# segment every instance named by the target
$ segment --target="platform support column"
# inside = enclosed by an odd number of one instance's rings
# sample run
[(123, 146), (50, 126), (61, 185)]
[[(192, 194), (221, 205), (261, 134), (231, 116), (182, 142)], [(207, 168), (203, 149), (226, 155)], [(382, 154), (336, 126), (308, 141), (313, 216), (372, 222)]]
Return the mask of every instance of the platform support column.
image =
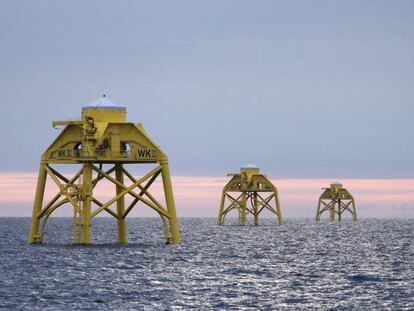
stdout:
[(341, 221), (343, 209), (342, 207), (342, 203), (340, 199), (337, 201), (338, 207), (338, 221)]
[(246, 202), (247, 204), (246, 193), (247, 192), (244, 192), (242, 193), (241, 202), (239, 206), (239, 224), (243, 226), (246, 224), (246, 219), (247, 207)]
[(219, 212), (218, 219), (218, 225), (223, 225), (223, 215), (225, 200), (225, 195), (226, 195), (224, 190), (223, 189), (221, 200)]
[(29, 234), (28, 243), (34, 243), (41, 242), (40, 237), (38, 235), (39, 220), (38, 215), (40, 212), (42, 207), (47, 176), (47, 172), (45, 168), (46, 164), (42, 163), (40, 166), (39, 171), (35, 198), (32, 215), (32, 220), (30, 229)]
[(254, 192), (253, 197), (253, 204), (254, 204), (253, 208), (254, 218), (254, 225), (258, 226), (258, 207), (257, 192)]
[(357, 221), (357, 214), (354, 200), (352, 197), (352, 204), (351, 202), (352, 207), (353, 213), (352, 212), (353, 221)]
[(321, 208), (322, 200), (323, 199), (319, 198), (317, 209), (316, 216), (316, 221), (320, 221), (320, 216)]
[(276, 191), (275, 189), (274, 193), (276, 209), (278, 221), (278, 224), (281, 225), (283, 224), (283, 220), (281, 210), (279, 198), (277, 189)]
[(331, 201), (329, 208), (330, 215), (330, 219), (331, 223), (333, 221), (335, 221), (335, 207), (336, 203), (334, 200), (332, 203)]
[(92, 192), (92, 163), (89, 162), (84, 164), (83, 169), (83, 175), (82, 177), (83, 181), (82, 188), (82, 192), (83, 199), (82, 197), (81, 215), (82, 219), (81, 220), (81, 239), (80, 244), (90, 244), (90, 234), (91, 214)]
[[(117, 224), (118, 234), (117, 232), (118, 237), (118, 241), (121, 245), (126, 243), (126, 222), (124, 217), (123, 216), (125, 212), (125, 196), (121, 196), (117, 201), (117, 216), (118, 214)], [(124, 184), (124, 178), (122, 164), (116, 162), (115, 167), (116, 180), (122, 184)], [(116, 192), (118, 196), (124, 189), (118, 185), (116, 187)]]
[(169, 161), (165, 160), (160, 163), (162, 171), (162, 176), (164, 192), (166, 200), (168, 215), (169, 213), (170, 230), (172, 237), (172, 241), (174, 244), (178, 244), (181, 242), (179, 228), (177, 219), (176, 215), (175, 204), (174, 200), (172, 187), (171, 178), (169, 170), (168, 162)]

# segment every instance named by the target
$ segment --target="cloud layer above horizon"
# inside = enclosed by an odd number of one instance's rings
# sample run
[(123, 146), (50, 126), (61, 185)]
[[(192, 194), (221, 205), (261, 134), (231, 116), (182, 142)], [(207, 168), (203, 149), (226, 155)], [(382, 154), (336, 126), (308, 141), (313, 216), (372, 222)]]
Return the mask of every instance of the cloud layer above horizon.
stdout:
[[(343, 179), (341, 181), (355, 197), (359, 218), (370, 217), (386, 218), (395, 217), (410, 218), (414, 217), (414, 179)], [(228, 180), (228, 177), (194, 176), (173, 176), (173, 185), (177, 211), (179, 217), (217, 217), (218, 210), (222, 188)], [(278, 187), (282, 209), (283, 217), (314, 217), (318, 197), (321, 193), (321, 188), (328, 186), (332, 180), (326, 179), (272, 179), (273, 183)], [(0, 173), (0, 217), (8, 216), (15, 217), (27, 217), (31, 216), (37, 178), (37, 174), (33, 172), (11, 172), (7, 173)], [(103, 201), (108, 200), (114, 192), (111, 183), (104, 183), (96, 189), (96, 195)], [(144, 205), (139, 205), (131, 212), (130, 216), (157, 216), (154, 212)], [(73, 210), (70, 205), (64, 205), (56, 211), (55, 216), (73, 216)], [(50, 183), (48, 184), (45, 201), (51, 198), (57, 191), (56, 187)], [(157, 196), (162, 199), (162, 190), (161, 185), (158, 181), (150, 190)], [(265, 217), (272, 217), (268, 213)]]

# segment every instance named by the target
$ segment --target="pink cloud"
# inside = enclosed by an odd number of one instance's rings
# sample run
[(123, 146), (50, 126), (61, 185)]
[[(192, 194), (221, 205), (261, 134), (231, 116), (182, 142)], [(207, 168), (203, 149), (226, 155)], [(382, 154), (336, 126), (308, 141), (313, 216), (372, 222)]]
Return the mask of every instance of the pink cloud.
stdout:
[[(364, 217), (414, 217), (414, 179), (343, 179), (341, 181), (355, 197), (359, 216)], [(229, 179), (225, 177), (196, 176), (173, 176), (174, 193), (178, 215), (182, 217), (216, 217), (220, 200), (222, 188)], [(317, 200), (321, 192), (321, 188), (329, 186), (331, 179), (279, 179), (273, 181), (279, 190), (282, 212), (285, 217), (313, 217), (316, 207)], [(37, 180), (37, 173), (31, 172), (2, 172), (0, 176), (0, 216), (30, 216)], [(114, 193), (114, 189), (111, 183), (105, 181), (96, 190), (96, 195), (102, 201), (108, 200)], [(150, 216), (155, 215), (149, 208), (137, 207), (130, 216)], [(159, 181), (150, 188), (152, 193), (163, 202), (162, 185)], [(50, 199), (57, 192), (57, 187), (49, 180), (45, 200)], [(72, 208), (63, 208), (56, 215), (72, 215)]]

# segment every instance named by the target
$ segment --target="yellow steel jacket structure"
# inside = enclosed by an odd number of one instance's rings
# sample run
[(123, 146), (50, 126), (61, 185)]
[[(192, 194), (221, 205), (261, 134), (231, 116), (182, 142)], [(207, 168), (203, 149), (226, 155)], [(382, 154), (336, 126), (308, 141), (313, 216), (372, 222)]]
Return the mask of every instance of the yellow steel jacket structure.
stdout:
[[(226, 215), (233, 210), (238, 210), (239, 224), (244, 225), (246, 224), (247, 214), (252, 214), (254, 218), (254, 224), (258, 226), (258, 218), (260, 213), (265, 209), (266, 209), (276, 215), (279, 224), (282, 224), (282, 216), (277, 189), (265, 175), (260, 174), (259, 168), (253, 165), (248, 165), (242, 167), (239, 174), (228, 174), (228, 176), (232, 177), (229, 182), (225, 185), (223, 189), (221, 201), (218, 218), (218, 225), (223, 225)], [(262, 195), (266, 193), (266, 197)]]
[[(117, 222), (119, 243), (126, 243), (126, 217), (138, 202), (140, 202), (156, 211), (161, 218), (164, 227), (166, 241), (170, 243), (180, 243), (180, 236), (167, 157), (148, 135), (140, 123), (130, 123), (126, 121), (126, 107), (115, 105), (104, 97), (93, 105), (83, 107), (81, 120), (75, 121), (53, 121), (53, 126), (64, 126), (63, 130), (42, 155), (33, 210), (31, 226), (28, 241), (32, 243), (42, 242), (47, 220), (56, 209), (65, 204), (73, 205), (74, 214), (73, 243), (89, 244), (91, 239), (90, 234), (90, 228), (92, 219), (102, 212), (107, 212), (115, 218)], [(115, 188), (115, 196), (105, 202), (101, 202), (94, 194), (94, 189), (103, 180), (109, 181)], [(148, 190), (159, 175), (162, 179), (166, 208)], [(129, 164), (146, 164), (155, 166), (152, 170), (140, 178), (136, 178), (126, 169)], [(57, 185), (59, 192), (48, 202), (44, 202), (45, 185), (48, 177)], [(67, 177), (56, 169), (62, 164), (76, 164), (81, 167), (73, 176)], [(133, 199), (127, 207), (125, 199), (126, 194)], [(110, 207), (116, 204), (116, 210)]]
[(342, 214), (346, 211), (350, 212), (354, 221), (358, 220), (356, 210), (355, 201), (353, 197), (348, 190), (344, 188), (342, 184), (338, 183), (332, 183), (330, 188), (323, 188), (323, 192), (319, 199), (316, 216), (316, 220), (319, 221), (322, 215), (325, 211), (329, 212), (330, 221), (334, 221), (336, 214), (340, 222), (342, 218)]

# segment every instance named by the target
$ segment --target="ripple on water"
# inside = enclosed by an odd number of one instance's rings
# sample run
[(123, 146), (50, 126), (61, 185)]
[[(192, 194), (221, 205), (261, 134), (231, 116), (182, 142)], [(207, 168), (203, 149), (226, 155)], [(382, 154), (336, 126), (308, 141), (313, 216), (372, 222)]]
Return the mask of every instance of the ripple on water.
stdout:
[(303, 220), (287, 220), (283, 226), (277, 226), (273, 220), (264, 220), (260, 226), (216, 226), (214, 219), (181, 219), (182, 245), (176, 246), (163, 244), (162, 226), (158, 219), (128, 219), (129, 245), (123, 246), (116, 245), (116, 224), (110, 219), (96, 219), (91, 230), (96, 244), (88, 247), (70, 245), (71, 223), (69, 219), (53, 219), (47, 229), (45, 245), (26, 245), (28, 219), (2, 218), (0, 222), (0, 236), (8, 236), (0, 241), (0, 307), (7, 309), (55, 310), (102, 309), (132, 310), (137, 309), (252, 309), (333, 309), (337, 310), (360, 309), (414, 309), (412, 294), (414, 283), (413, 264), (414, 252), (412, 244), (414, 228), (412, 220), (362, 220), (355, 223), (345, 221), (341, 224)]

